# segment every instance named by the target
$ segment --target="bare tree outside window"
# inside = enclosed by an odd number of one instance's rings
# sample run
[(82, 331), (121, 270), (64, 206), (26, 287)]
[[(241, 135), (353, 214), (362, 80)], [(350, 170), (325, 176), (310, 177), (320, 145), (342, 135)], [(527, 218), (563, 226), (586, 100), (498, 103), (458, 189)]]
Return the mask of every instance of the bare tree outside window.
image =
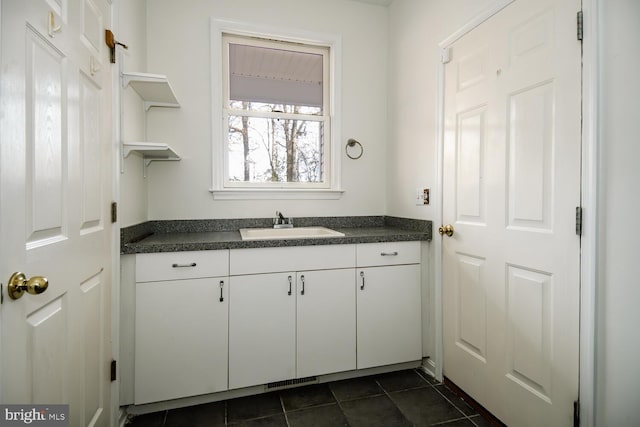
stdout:
[[(280, 182), (295, 183), (302, 182), (317, 183), (323, 181), (322, 170), (322, 121), (273, 117), (250, 117), (242, 115), (229, 116), (229, 180), (241, 182)], [(297, 114), (308, 114), (308, 108), (298, 106), (277, 104), (261, 104), (233, 101), (232, 108), (240, 110), (257, 110), (286, 115)]]

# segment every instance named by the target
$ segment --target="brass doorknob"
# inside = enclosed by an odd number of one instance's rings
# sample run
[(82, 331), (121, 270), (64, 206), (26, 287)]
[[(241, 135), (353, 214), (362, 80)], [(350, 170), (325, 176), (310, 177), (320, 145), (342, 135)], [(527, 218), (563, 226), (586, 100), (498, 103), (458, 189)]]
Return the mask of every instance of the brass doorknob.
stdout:
[(451, 224), (447, 224), (440, 227), (439, 228), (439, 234), (441, 235), (445, 234), (450, 237), (454, 234), (454, 228)]
[(25, 291), (30, 294), (35, 295), (43, 293), (48, 288), (48, 281), (45, 277), (39, 276), (34, 276), (29, 279), (21, 272), (16, 272), (10, 277), (8, 285), (8, 294), (11, 299), (19, 299)]

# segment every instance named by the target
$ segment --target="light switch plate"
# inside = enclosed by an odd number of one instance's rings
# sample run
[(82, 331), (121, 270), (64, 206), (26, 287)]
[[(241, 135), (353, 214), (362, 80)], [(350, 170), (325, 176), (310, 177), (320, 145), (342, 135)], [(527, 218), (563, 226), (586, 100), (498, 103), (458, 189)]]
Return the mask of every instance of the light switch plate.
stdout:
[(428, 188), (418, 188), (416, 189), (415, 198), (415, 202), (416, 206), (428, 205), (430, 202), (430, 189)]

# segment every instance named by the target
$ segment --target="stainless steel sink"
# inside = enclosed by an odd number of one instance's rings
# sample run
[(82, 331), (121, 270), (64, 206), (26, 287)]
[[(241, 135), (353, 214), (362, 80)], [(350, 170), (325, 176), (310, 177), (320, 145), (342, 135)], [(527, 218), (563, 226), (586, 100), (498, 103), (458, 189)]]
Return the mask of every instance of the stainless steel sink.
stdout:
[(295, 228), (245, 228), (239, 230), (241, 235), (242, 240), (265, 240), (319, 238), (341, 237), (345, 234), (325, 227), (297, 227)]

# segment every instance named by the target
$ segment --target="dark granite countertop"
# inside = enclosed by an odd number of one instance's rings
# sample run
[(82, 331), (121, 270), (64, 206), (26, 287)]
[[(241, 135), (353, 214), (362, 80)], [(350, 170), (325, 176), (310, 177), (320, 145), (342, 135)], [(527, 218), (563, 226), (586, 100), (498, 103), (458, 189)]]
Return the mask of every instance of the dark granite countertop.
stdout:
[(207, 220), (158, 221), (152, 221), (121, 229), (121, 253), (126, 254), (245, 248), (264, 248), (269, 247), (322, 245), (431, 240), (432, 221), (408, 219), (384, 216), (376, 217), (336, 217), (294, 218), (294, 226), (323, 226), (344, 233), (344, 237), (301, 239), (264, 240), (242, 241), (238, 228), (255, 228), (271, 226), (271, 219)]

